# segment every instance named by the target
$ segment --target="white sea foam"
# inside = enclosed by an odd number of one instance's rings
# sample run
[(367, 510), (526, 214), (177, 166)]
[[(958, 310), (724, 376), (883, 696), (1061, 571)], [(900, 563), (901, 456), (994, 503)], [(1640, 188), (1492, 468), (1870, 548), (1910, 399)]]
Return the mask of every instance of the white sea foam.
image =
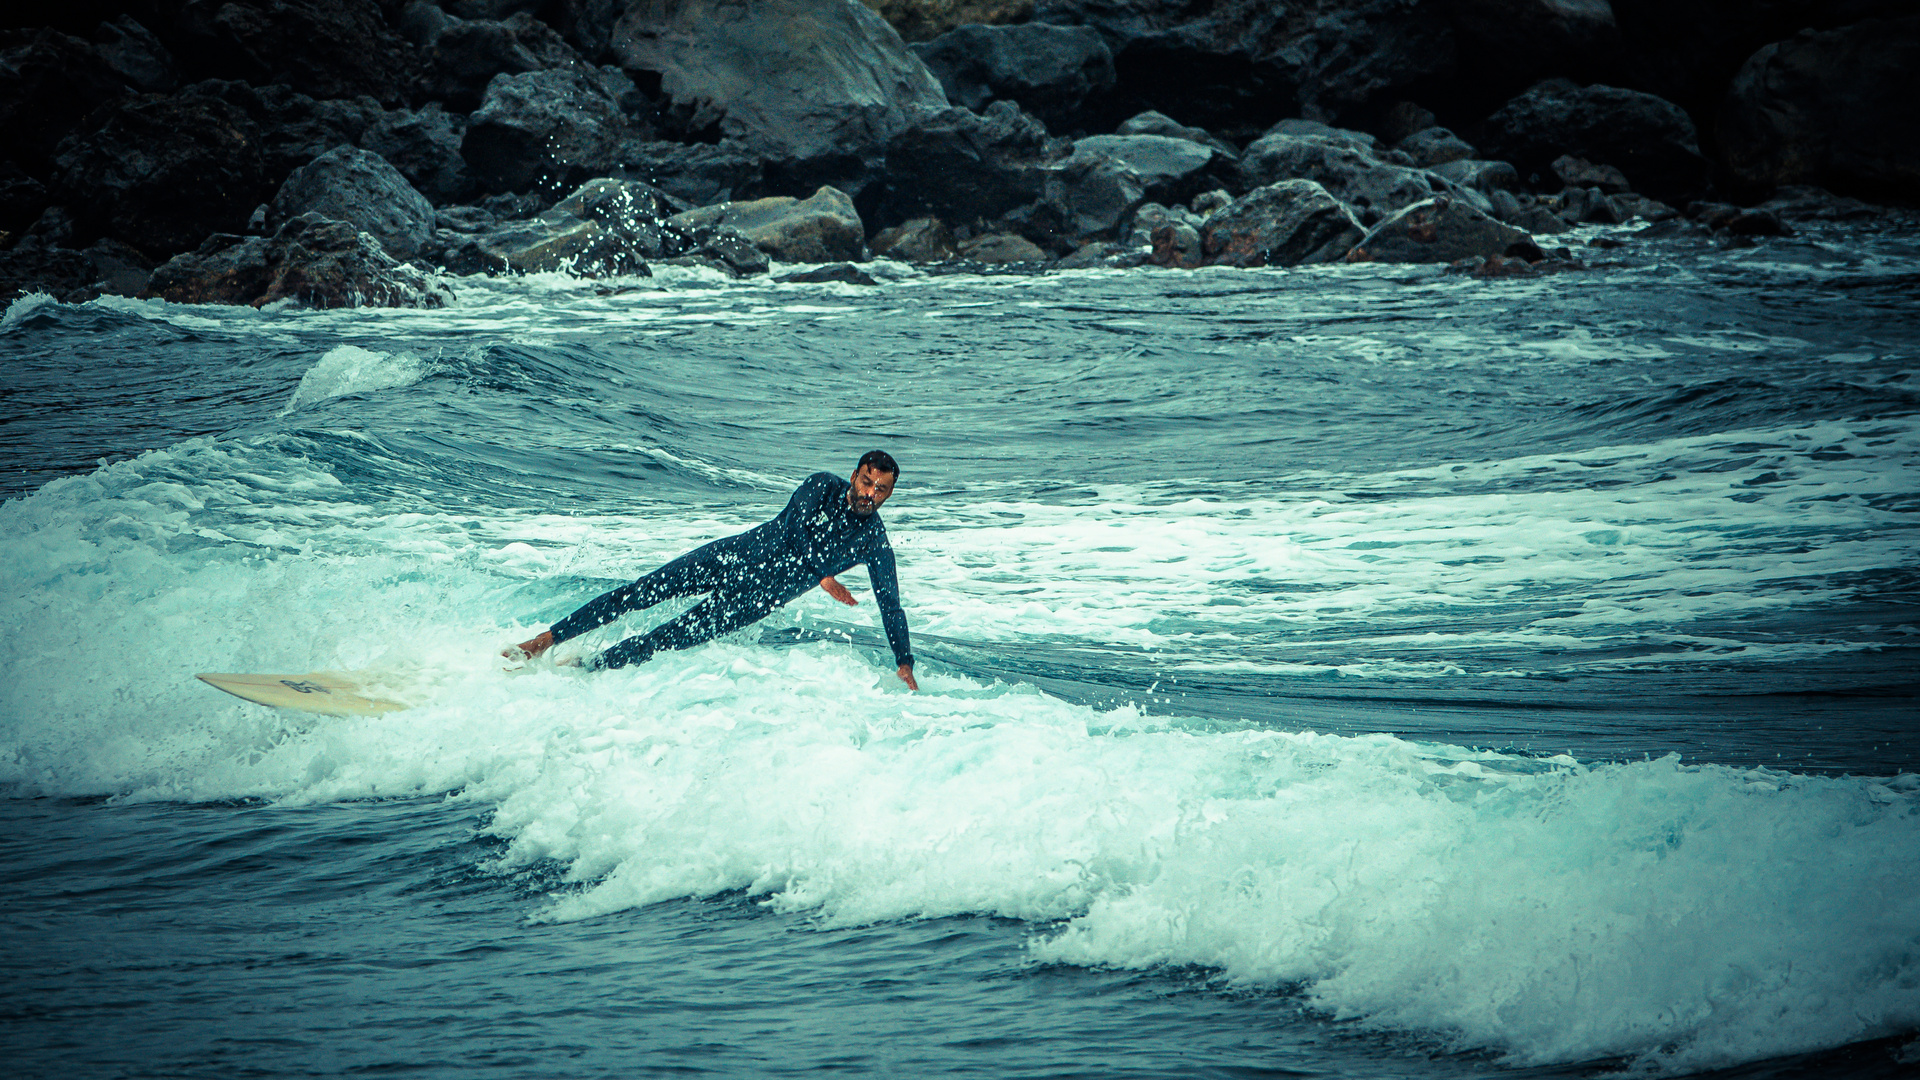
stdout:
[[(15, 792), (176, 800), (258, 797), (296, 803), (448, 793), (484, 808), (508, 846), (499, 870), (557, 861), (575, 884), (536, 912), (540, 919), (581, 919), (674, 897), (742, 890), (834, 924), (979, 911), (1035, 921), (1037, 960), (1128, 967), (1201, 964), (1251, 986), (1296, 986), (1328, 1013), (1498, 1049), (1522, 1063), (1626, 1054), (1663, 1068), (1694, 1068), (1910, 1030), (1920, 1022), (1920, 786), (1913, 777), (1829, 779), (1656, 760), (1611, 765), (1535, 759), (1394, 739), (1251, 729), (1072, 704), (1024, 686), (926, 670), (920, 695), (905, 692), (882, 659), (830, 641), (775, 649), (736, 639), (595, 677), (542, 664), (508, 674), (493, 653), (581, 598), (582, 580), (625, 578), (693, 544), (753, 523), (756, 512), (459, 518), (409, 504), (372, 505), (325, 469), (261, 439), (195, 440), (55, 484), (0, 507), (1, 618), (20, 631), (0, 639), (0, 782)], [(1653, 600), (1720, 614), (1755, 610), (1754, 591), (1712, 589), (1724, 576), (1823, 571), (1898, 557), (1866, 541), (1791, 552), (1756, 531), (1830, 530), (1877, 513), (1868, 498), (1819, 499), (1828, 483), (1872, 493), (1892, 478), (1838, 461), (1839, 474), (1762, 486), (1768, 517), (1726, 497), (1747, 474), (1682, 474), (1616, 497), (1543, 488), (1371, 501), (1267, 490), (1199, 498), (1175, 489), (1103, 490), (1083, 504), (944, 503), (893, 514), (916, 624), (971, 639), (1130, 641), (1326, 620), (1351, 628), (1409, 605), (1467, 609), (1545, 588), (1594, 599), (1566, 618), (1629, 628), (1654, 617)], [(185, 677), (190, 670), (296, 670), (372, 668), (423, 705), (385, 717), (300, 720), (239, 703)], [(861, 618), (811, 595), (775, 621)], [(1601, 458), (1506, 465), (1590, 476)], [(1673, 457), (1703, 448), (1664, 444), (1612, 452)], [(1472, 576), (1448, 568), (1456, 554), (1490, 557)], [(1322, 588), (1290, 592), (1238, 587), (1279, 581)], [(1284, 652), (1243, 654), (1248, 663), (1287, 664)], [(1368, 479), (1417, 488), (1421, 473)], [(1169, 608), (1199, 628), (1169, 628)]]
[(429, 372), (429, 365), (415, 356), (370, 350), (351, 345), (339, 345), (332, 348), (304, 374), (284, 410), (283, 414), (339, 397), (414, 385)]

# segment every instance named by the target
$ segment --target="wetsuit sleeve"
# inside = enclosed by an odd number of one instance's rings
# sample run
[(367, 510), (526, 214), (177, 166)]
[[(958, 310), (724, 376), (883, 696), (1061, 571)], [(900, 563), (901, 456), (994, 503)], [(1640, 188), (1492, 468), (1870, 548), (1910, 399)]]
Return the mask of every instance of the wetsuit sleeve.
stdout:
[(641, 582), (637, 581), (616, 588), (587, 603), (549, 628), (556, 644), (579, 636), (615, 620), (626, 612), (651, 605), (636, 602)]
[(890, 545), (883, 542), (867, 561), (867, 565), (874, 596), (880, 610), (883, 626), (897, 666), (913, 664), (907, 621), (900, 600), (894, 555)]

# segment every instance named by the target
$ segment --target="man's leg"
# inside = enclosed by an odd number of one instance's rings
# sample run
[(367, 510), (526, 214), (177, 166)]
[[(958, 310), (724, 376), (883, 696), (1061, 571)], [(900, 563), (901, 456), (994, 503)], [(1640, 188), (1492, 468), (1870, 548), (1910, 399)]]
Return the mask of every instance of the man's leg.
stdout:
[(648, 608), (671, 598), (713, 591), (720, 583), (727, 567), (723, 560), (737, 557), (710, 544), (678, 557), (643, 577), (605, 593), (584, 605), (552, 627), (560, 641), (573, 638), (611, 622), (627, 612)]
[(658, 649), (676, 650), (689, 648), (758, 621), (780, 604), (777, 600), (759, 594), (715, 593), (682, 614), (642, 635), (632, 636), (607, 649), (588, 662), (588, 670), (601, 670), (647, 662)]

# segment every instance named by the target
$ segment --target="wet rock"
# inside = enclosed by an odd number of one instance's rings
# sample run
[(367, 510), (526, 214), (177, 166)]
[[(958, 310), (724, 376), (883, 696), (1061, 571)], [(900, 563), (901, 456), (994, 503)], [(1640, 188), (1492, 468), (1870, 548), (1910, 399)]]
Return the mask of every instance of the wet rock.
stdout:
[(1608, 197), (1624, 221), (1638, 217), (1652, 223), (1678, 217), (1678, 211), (1666, 204), (1636, 193), (1628, 192)]
[(40, 29), (23, 42), (0, 49), (0, 132), (5, 132), (3, 154), (19, 163), (28, 173), (43, 177), (57, 145), (89, 112), (110, 101), (127, 96), (130, 91), (120, 74), (113, 69), (87, 41), (49, 29)]
[(1008, 26), (964, 25), (911, 50), (939, 80), (949, 102), (978, 112), (995, 100), (1012, 100), (1056, 131), (1084, 126), (1086, 98), (1112, 86), (1115, 80), (1112, 56), (1100, 34), (1089, 28), (1026, 23)]
[(1432, 172), (1453, 184), (1491, 196), (1494, 191), (1516, 191), (1521, 187), (1521, 181), (1518, 172), (1510, 163), (1475, 159), (1463, 159), (1448, 162), (1432, 167)]
[(523, 10), (503, 20), (465, 20), (444, 16), (436, 22), (423, 47), (427, 67), (420, 88), (427, 97), (439, 100), (456, 111), (470, 111), (478, 107), (492, 78), (500, 73), (515, 74), (568, 66), (582, 62), (578, 53), (558, 33)]
[(1568, 187), (1596, 188), (1609, 195), (1626, 193), (1631, 189), (1625, 174), (1609, 165), (1598, 165), (1570, 155), (1562, 155), (1550, 164), (1554, 174)]
[(460, 151), (467, 124), (465, 117), (445, 112), (438, 102), (430, 102), (417, 111), (399, 110), (387, 113), (366, 129), (359, 139), (360, 146), (381, 156), (398, 169), (412, 187), (437, 206), (458, 203), (478, 194), (478, 187)]
[[(1169, 207), (1159, 203), (1148, 202), (1140, 206), (1131, 217), (1126, 242), (1135, 247), (1153, 247), (1155, 234), (1167, 226), (1183, 227), (1193, 232), (1198, 238), (1198, 230), (1204, 226), (1207, 215), (1179, 206)], [(1226, 205), (1232, 205), (1230, 198)]]
[(401, 261), (414, 257), (434, 232), (434, 210), (429, 201), (409, 184), (404, 176), (379, 154), (345, 145), (325, 153), (295, 171), (284, 181), (271, 204), (267, 222), (271, 228), (308, 213), (350, 224), (374, 236), (388, 254)]
[(1375, 227), (1353, 247), (1348, 260), (1406, 263), (1452, 262), (1463, 259), (1503, 257), (1512, 254), (1539, 254), (1529, 234), (1493, 219), (1459, 199), (1442, 196), (1400, 210)]
[(748, 142), (769, 155), (802, 159), (878, 145), (909, 125), (916, 116), (948, 105), (937, 81), (877, 13), (847, 0), (762, 0), (752, 5), (690, 2), (632, 3), (614, 26), (610, 48), (625, 69), (658, 73), (660, 91), (676, 104), (704, 111), (725, 135)]
[(1126, 166), (1140, 178), (1148, 198), (1163, 202), (1184, 202), (1203, 192), (1217, 187), (1231, 161), (1206, 144), (1182, 138), (1159, 135), (1095, 135), (1075, 141), (1072, 154), (1063, 165), (1094, 157), (1104, 157)]
[(1533, 235), (1549, 235), (1567, 231), (1571, 226), (1548, 206), (1540, 203), (1533, 195), (1505, 190), (1496, 190), (1488, 194), (1493, 214), (1496, 219), (1519, 228)]
[(164, 93), (177, 89), (180, 84), (180, 73), (172, 55), (152, 32), (130, 15), (124, 15), (113, 21), (100, 23), (92, 36), (95, 50), (102, 61), (130, 87), (141, 92)]
[(1740, 69), (1728, 91), (1718, 130), (1724, 160), (1735, 175), (1750, 185), (1814, 184), (1869, 197), (1920, 203), (1920, 140), (1916, 140), (1915, 102), (1920, 100), (1920, 14), (1900, 19), (1874, 20), (1822, 33), (1808, 32), (1761, 48)]
[(896, 223), (920, 217), (936, 217), (953, 223), (992, 221), (1043, 196), (1052, 149), (1044, 126), (1010, 102), (1003, 101), (990, 105), (984, 115), (956, 107), (922, 120), (894, 136), (886, 145), (887, 176), (863, 195), (863, 211), (870, 221)]
[(1201, 236), (1205, 263), (1246, 267), (1285, 266), (1331, 262), (1344, 257), (1366, 232), (1346, 205), (1313, 180), (1287, 179), (1257, 188), (1208, 218)]
[(1049, 168), (1040, 200), (1001, 216), (1000, 222), (1043, 248), (1064, 253), (1095, 239), (1112, 239), (1123, 221), (1146, 200), (1147, 184), (1139, 174), (1121, 160), (1096, 153), (1077, 153)]
[(1550, 162), (1565, 154), (1613, 166), (1625, 175), (1633, 188), (1664, 201), (1687, 201), (1708, 187), (1710, 168), (1699, 147), (1696, 130), (1690, 118), (1676, 106), (1648, 93), (1602, 85), (1580, 86), (1564, 80), (1548, 80), (1511, 100), (1486, 120), (1476, 140), (1492, 157), (1513, 162), (1523, 175), (1550, 175)]
[(1430, 110), (1411, 101), (1394, 101), (1381, 110), (1375, 133), (1388, 144), (1397, 144), (1407, 138), (1427, 129), (1439, 126), (1438, 117)]
[(0, 235), (0, 248), (6, 248), (50, 206), (50, 195), (45, 185), (27, 174), (11, 161), (0, 159)]
[(1396, 143), (1395, 148), (1408, 155), (1417, 167), (1428, 168), (1447, 163), (1475, 158), (1477, 153), (1474, 147), (1444, 127), (1435, 126), (1414, 133)]
[(878, 282), (866, 273), (850, 263), (840, 263), (780, 276), (772, 279), (781, 283), (838, 283), (877, 286)]
[(765, 186), (765, 164), (759, 156), (729, 144), (687, 144), (659, 141), (628, 143), (620, 153), (624, 172), (642, 179), (693, 205), (706, 205), (745, 197)]
[(1144, 265), (1151, 257), (1151, 251), (1120, 242), (1096, 241), (1082, 246), (1054, 263), (1054, 269), (1068, 270), (1102, 268), (1121, 269)]
[(925, 262), (938, 261), (954, 257), (958, 245), (950, 229), (937, 218), (923, 217), (881, 231), (871, 240), (871, 248), (874, 255), (910, 262)]
[(1558, 216), (1570, 224), (1590, 223), (1619, 224), (1630, 218), (1600, 188), (1569, 187), (1547, 201)]
[(355, 144), (367, 129), (385, 115), (377, 101), (367, 96), (345, 99), (319, 100), (281, 84), (254, 87), (236, 80), (206, 80), (181, 89), (181, 98), (215, 98), (244, 112), (258, 131), (264, 167), (270, 180), (277, 179), (333, 148)]
[(271, 237), (211, 236), (193, 252), (177, 256), (153, 272), (146, 295), (178, 303), (248, 304), (257, 307), (285, 300), (306, 307), (441, 307), (452, 299), (451, 291), (428, 275), (387, 255), (373, 238), (349, 224), (307, 214), (286, 223)]
[(611, 60), (610, 49), (613, 26), (625, 6), (621, 0), (545, 0), (536, 13), (559, 33), (588, 63), (601, 64)]
[(1233, 198), (1229, 191), (1222, 189), (1214, 189), (1195, 196), (1188, 204), (1191, 211), (1198, 215), (1204, 216), (1231, 205)]
[(257, 86), (283, 84), (318, 99), (349, 98), (365, 94), (386, 105), (398, 104), (405, 95), (416, 61), (412, 46), (388, 27), (377, 0), (230, 0), (220, 3), (188, 3), (177, 22), (193, 66), (211, 75), (240, 79)]
[(964, 241), (958, 249), (957, 257), (962, 260), (992, 264), (1031, 263), (1047, 261), (1047, 253), (1024, 237), (1008, 233), (992, 232)]
[(1814, 185), (1783, 185), (1763, 206), (1784, 220), (1793, 221), (1819, 220), (1830, 221), (1864, 220), (1881, 216), (1882, 212), (1879, 208), (1853, 198), (1840, 196)]
[(555, 192), (567, 190), (592, 177), (617, 172), (623, 143), (638, 136), (620, 107), (621, 95), (633, 85), (615, 69), (565, 68), (495, 76), (487, 89), (482, 107), (470, 116), (461, 151), (472, 173), (489, 192), (521, 192), (536, 187)]
[(72, 199), (83, 234), (116, 237), (153, 256), (194, 248), (211, 232), (240, 232), (254, 208), (270, 193), (258, 129), (243, 112), (216, 98), (148, 95), (112, 103), (94, 116), (94, 129), (70, 137), (56, 153), (57, 187)]
[(1348, 206), (1362, 224), (1376, 223), (1400, 208), (1434, 197), (1436, 189), (1445, 190), (1443, 181), (1422, 170), (1381, 160), (1370, 151), (1371, 137), (1329, 128), (1326, 134), (1288, 126), (1271, 132), (1247, 147), (1240, 162), (1245, 183), (1256, 187), (1294, 179), (1313, 181)]
[(1197, 228), (1187, 222), (1173, 221), (1155, 227), (1149, 235), (1149, 262), (1163, 267), (1189, 269), (1198, 267), (1205, 262), (1204, 242)]
[(987, 24), (994, 25), (1023, 22), (1032, 14), (1035, 0), (863, 0), (897, 30), (903, 39), (910, 42), (929, 41), (960, 26), (971, 24)]
[(22, 295), (43, 293), (63, 302), (80, 303), (93, 298), (99, 294), (88, 288), (92, 275), (92, 266), (83, 254), (68, 249), (33, 245), (0, 252), (0, 310)]
[(791, 262), (822, 262), (865, 259), (865, 230), (850, 198), (833, 187), (822, 187), (806, 200), (780, 197), (702, 207), (671, 217), (670, 224), (689, 230), (718, 226), (736, 229), (773, 258)]
[(1219, 153), (1221, 160), (1238, 162), (1239, 151), (1233, 145), (1201, 128), (1184, 125), (1157, 111), (1148, 110), (1135, 115), (1120, 124), (1114, 132), (1118, 135), (1154, 135), (1182, 139), (1210, 147)]

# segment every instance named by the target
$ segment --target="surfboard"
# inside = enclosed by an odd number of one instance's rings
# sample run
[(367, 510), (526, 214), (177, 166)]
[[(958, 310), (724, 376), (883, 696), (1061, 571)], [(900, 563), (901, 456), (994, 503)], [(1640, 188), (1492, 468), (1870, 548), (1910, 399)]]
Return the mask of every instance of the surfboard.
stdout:
[(351, 674), (336, 672), (316, 672), (303, 674), (200, 673), (196, 677), (214, 687), (249, 701), (277, 708), (336, 716), (367, 716), (409, 708), (408, 704), (370, 695), (371, 691)]

